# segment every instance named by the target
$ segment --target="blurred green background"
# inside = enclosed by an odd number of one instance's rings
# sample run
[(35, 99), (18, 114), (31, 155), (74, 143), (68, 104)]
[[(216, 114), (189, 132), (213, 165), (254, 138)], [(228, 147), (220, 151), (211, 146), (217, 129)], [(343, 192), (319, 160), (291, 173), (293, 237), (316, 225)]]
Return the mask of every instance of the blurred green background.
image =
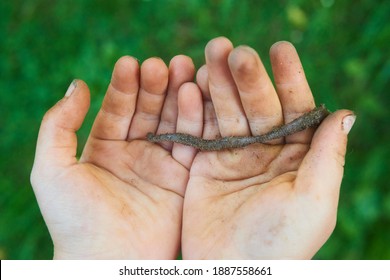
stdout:
[(269, 70), (268, 49), (277, 40), (291, 40), (299, 52), (317, 103), (325, 103), (330, 109), (349, 108), (357, 113), (357, 121), (350, 135), (345, 172), (341, 193), (337, 227), (329, 240), (314, 258), (321, 259), (390, 259), (390, 194), (389, 190), (390, 152), (389, 144), (390, 34), (390, 2), (368, 0), (352, 1), (344, 0), (202, 1), (122, 1), (118, 0), (94, 1), (13, 0), (0, 2), (0, 157), (0, 259), (52, 259), (52, 244), (35, 199), (29, 180), (38, 129), (43, 113), (62, 97), (72, 79), (77, 77), (86, 81), (91, 88), (92, 102), (87, 119), (79, 133), (80, 151), (83, 146), (108, 84), (114, 63), (121, 56), (127, 54), (137, 57), (141, 61), (152, 56), (162, 57), (167, 64), (174, 55), (181, 53), (191, 56), (198, 68), (204, 61), (203, 52), (207, 41), (222, 34), (231, 39), (235, 45), (248, 44), (258, 51)]

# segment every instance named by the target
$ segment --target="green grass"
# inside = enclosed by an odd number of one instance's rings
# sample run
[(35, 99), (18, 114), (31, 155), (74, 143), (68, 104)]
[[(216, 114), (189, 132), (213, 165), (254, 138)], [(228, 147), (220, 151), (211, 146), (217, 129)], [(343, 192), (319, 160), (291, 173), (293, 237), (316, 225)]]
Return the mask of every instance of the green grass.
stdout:
[(52, 257), (52, 244), (35, 199), (29, 180), (39, 125), (44, 112), (62, 97), (69, 83), (76, 77), (85, 80), (91, 88), (92, 102), (86, 121), (79, 133), (80, 148), (84, 144), (94, 117), (99, 107), (110, 77), (113, 65), (120, 56), (127, 54), (137, 57), (141, 61), (152, 56), (162, 57), (166, 63), (176, 54), (183, 53), (192, 57), (198, 67), (204, 63), (203, 53), (205, 44), (214, 37), (223, 35), (231, 39), (234, 44), (248, 44), (256, 49), (269, 70), (268, 50), (273, 43), (280, 40), (292, 41), (300, 54), (310, 85), (318, 103), (325, 103), (332, 110), (347, 108), (354, 110), (357, 115), (357, 122), (350, 135), (337, 226), (333, 235), (315, 257), (319, 259), (390, 259), (388, 236), (390, 232), (390, 196), (388, 180), (390, 162), (389, 133), (390, 29), (388, 22), (390, 7), (387, 1), (310, 0), (242, 1), (122, 1), (118, 0), (80, 1), (17, 0), (0, 2), (0, 133), (1, 137), (0, 156), (0, 259), (47, 259)]

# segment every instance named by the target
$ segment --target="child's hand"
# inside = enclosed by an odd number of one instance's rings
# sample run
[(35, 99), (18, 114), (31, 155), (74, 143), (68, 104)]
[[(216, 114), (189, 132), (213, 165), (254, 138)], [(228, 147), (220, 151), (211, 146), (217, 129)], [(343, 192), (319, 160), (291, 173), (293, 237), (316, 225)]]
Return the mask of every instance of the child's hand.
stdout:
[[(202, 112), (195, 114), (185, 110), (178, 118), (177, 101), (178, 89), (184, 83), (193, 79), (195, 69), (189, 57), (177, 56), (171, 62), (169, 70), (162, 60), (154, 58), (148, 59), (139, 67), (137, 61), (130, 57), (123, 57), (116, 64), (108, 90), (80, 160), (76, 158), (77, 141), (76, 132), (80, 127), (89, 108), (89, 91), (85, 83), (79, 80), (73, 83), (73, 93), (65, 97), (47, 112), (42, 122), (37, 145), (36, 156), (31, 178), (38, 202), (54, 243), (54, 258), (83, 259), (115, 259), (120, 258), (133, 259), (169, 259), (176, 258), (180, 245), (183, 198), (189, 175), (189, 168), (195, 154), (193, 150), (186, 147), (161, 146), (144, 140), (147, 133), (176, 132), (176, 127), (184, 132), (199, 135), (202, 128)], [(203, 107), (199, 97), (198, 107)]]
[[(244, 148), (214, 152), (199, 152), (192, 165), (184, 203), (182, 249), (183, 258), (199, 259), (258, 259), (311, 258), (329, 237), (335, 226), (339, 192), (342, 177), (348, 133), (355, 119), (351, 111), (341, 110), (328, 117), (316, 131), (309, 129), (275, 141), (273, 145), (256, 144)], [(307, 82), (298, 56), (293, 46), (285, 42), (276, 43), (271, 49), (271, 59), (276, 88), (272, 84), (257, 53), (248, 47), (233, 48), (231, 43), (225, 38), (216, 38), (206, 46), (206, 67), (200, 69), (197, 76), (198, 84), (204, 93), (205, 123), (202, 138), (212, 138), (230, 136), (258, 135), (267, 132), (276, 126), (287, 123), (315, 107), (314, 99)]]

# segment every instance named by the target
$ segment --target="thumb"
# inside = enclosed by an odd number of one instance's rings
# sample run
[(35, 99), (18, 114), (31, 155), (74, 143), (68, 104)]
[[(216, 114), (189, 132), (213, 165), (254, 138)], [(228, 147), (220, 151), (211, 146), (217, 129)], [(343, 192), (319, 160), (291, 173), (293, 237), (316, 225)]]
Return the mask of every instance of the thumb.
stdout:
[(89, 108), (90, 101), (89, 90), (86, 84), (80, 80), (74, 80), (69, 87), (64, 97), (46, 113), (42, 121), (38, 137), (32, 177), (37, 174), (42, 174), (50, 176), (51, 172), (56, 168), (66, 167), (77, 163), (76, 153), (77, 147), (77, 140), (76, 131), (80, 128), (83, 121)]
[(302, 162), (297, 175), (297, 188), (301, 191), (307, 192), (313, 195), (318, 199), (325, 198), (336, 199), (332, 201), (337, 206), (340, 187), (343, 175), (347, 142), (347, 136), (354, 123), (356, 117), (351, 111), (345, 110), (340, 110), (328, 116), (318, 128), (313, 137), (310, 149)]

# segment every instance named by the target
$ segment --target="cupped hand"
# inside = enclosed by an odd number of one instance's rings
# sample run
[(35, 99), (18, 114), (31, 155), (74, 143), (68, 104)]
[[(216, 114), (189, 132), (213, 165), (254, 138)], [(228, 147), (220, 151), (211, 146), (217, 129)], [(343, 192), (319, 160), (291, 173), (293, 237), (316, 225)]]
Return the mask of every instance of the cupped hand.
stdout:
[[(186, 259), (310, 259), (329, 237), (335, 226), (339, 192), (342, 177), (348, 132), (354, 121), (353, 113), (342, 109), (328, 117), (316, 131), (309, 129), (275, 141), (271, 145), (255, 144), (242, 149), (235, 149), (216, 152), (201, 152), (197, 154), (192, 165), (184, 202), (182, 244), (182, 256)], [(203, 138), (257, 135), (267, 132), (274, 127), (287, 123), (315, 107), (314, 100), (295, 49), (289, 42), (279, 42), (272, 46), (270, 53), (275, 83), (274, 87), (258, 55), (253, 49), (243, 46), (233, 49), (231, 42), (224, 38), (216, 38), (206, 46), (206, 65), (198, 71), (197, 81), (204, 95), (204, 121)]]
[[(184, 99), (177, 98), (180, 85), (193, 80), (195, 70), (190, 58), (183, 56), (173, 58), (168, 69), (162, 60), (155, 58), (147, 59), (140, 68), (135, 58), (123, 57), (116, 63), (111, 80), (101, 108), (96, 118), (88, 140), (80, 159), (76, 159), (77, 141), (76, 132), (80, 127), (89, 108), (89, 91), (85, 83), (79, 80), (72, 83), (65, 97), (47, 112), (42, 122), (38, 139), (36, 155), (31, 180), (38, 202), (54, 243), (54, 258), (120, 259), (169, 259), (176, 258), (180, 247), (183, 198), (189, 175), (189, 169), (195, 154), (193, 150), (187, 147), (162, 146), (146, 142), (145, 137), (148, 132), (160, 133), (180, 131), (200, 136), (202, 129), (202, 112), (195, 112), (187, 107), (194, 103), (190, 94)], [(182, 110), (178, 112), (178, 101)]]

